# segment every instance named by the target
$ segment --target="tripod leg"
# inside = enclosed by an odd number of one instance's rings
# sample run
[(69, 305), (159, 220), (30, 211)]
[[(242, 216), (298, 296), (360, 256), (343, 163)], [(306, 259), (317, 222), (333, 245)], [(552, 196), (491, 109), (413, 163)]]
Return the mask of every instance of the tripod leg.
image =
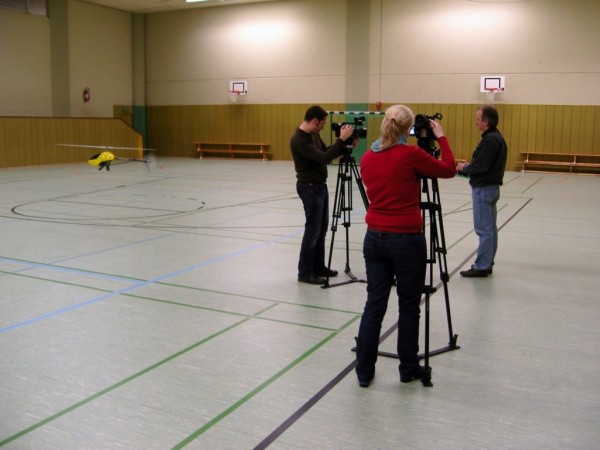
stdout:
[(345, 155), (340, 159), (338, 173), (332, 223), (332, 239), (330, 248), (329, 263), (328, 268), (331, 268), (332, 255), (334, 246), (334, 236), (340, 217), (343, 217), (343, 224), (346, 229), (346, 263), (344, 272), (350, 277), (350, 280), (333, 284), (329, 284), (329, 276), (326, 277), (326, 281), (322, 288), (327, 288), (355, 282), (366, 282), (366, 280), (359, 279), (352, 274), (349, 262), (350, 257), (349, 240), (349, 229), (351, 225), (352, 197), (352, 177), (358, 172), (355, 166), (354, 158), (350, 155)]
[(443, 224), (443, 217), (441, 209), (441, 203), (437, 178), (432, 180), (433, 192), (433, 203), (439, 206), (435, 210), (435, 215), (434, 219), (436, 227), (435, 243), (439, 264), (439, 271), (440, 279), (443, 284), (449, 339), (448, 349), (452, 350), (460, 348), (457, 344), (458, 335), (454, 334), (453, 331), (448, 287), (449, 277), (447, 266), (447, 249), (445, 241), (445, 236)]
[[(333, 206), (331, 230), (332, 233), (327, 267), (330, 271), (332, 260), (335, 237), (335, 234), (337, 230), (338, 222), (341, 215), (341, 206), (343, 202), (342, 198), (344, 194), (344, 179), (342, 173), (343, 168), (340, 164), (338, 171), (338, 175), (336, 183), (336, 187)], [(325, 278), (325, 284), (321, 287), (325, 288), (330, 287), (329, 282), (329, 274), (327, 274)]]
[(425, 334), (424, 367), (424, 371), (423, 375), (421, 379), (423, 386), (427, 387), (431, 387), (434, 385), (431, 381), (431, 368), (429, 364), (429, 339), (430, 317), (430, 292), (426, 290), (425, 297)]

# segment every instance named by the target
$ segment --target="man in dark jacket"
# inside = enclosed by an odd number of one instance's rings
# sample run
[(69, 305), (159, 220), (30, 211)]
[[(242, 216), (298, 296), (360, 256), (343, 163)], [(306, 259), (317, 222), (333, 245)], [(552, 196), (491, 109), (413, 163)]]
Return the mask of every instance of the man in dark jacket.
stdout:
[(469, 270), (461, 271), (460, 274), (465, 277), (487, 277), (492, 271), (498, 244), (497, 215), (497, 210), (496, 206), (500, 196), (500, 187), (503, 183), (503, 179), (507, 156), (507, 144), (497, 128), (499, 120), (498, 111), (492, 106), (487, 105), (478, 108), (475, 121), (478, 128), (482, 133), (480, 142), (474, 151), (471, 163), (459, 163), (456, 168), (459, 174), (469, 177), (472, 193), (474, 229), (479, 238), (477, 255), (474, 263)]
[(326, 182), (328, 174), (327, 163), (340, 156), (343, 152), (347, 151), (345, 141), (352, 136), (354, 129), (351, 125), (345, 125), (341, 127), (339, 137), (332, 146), (326, 146), (319, 134), (327, 121), (328, 113), (321, 106), (312, 106), (306, 111), (304, 120), (296, 129), (290, 140), (290, 147), (295, 166), (297, 182), (296, 186), (297, 192), (303, 203), (306, 221), (304, 234), (301, 246), (298, 268), (298, 281), (311, 284), (324, 284), (327, 277), (337, 276), (338, 272), (325, 266), (325, 238), (328, 226), (328, 208), (329, 196)]

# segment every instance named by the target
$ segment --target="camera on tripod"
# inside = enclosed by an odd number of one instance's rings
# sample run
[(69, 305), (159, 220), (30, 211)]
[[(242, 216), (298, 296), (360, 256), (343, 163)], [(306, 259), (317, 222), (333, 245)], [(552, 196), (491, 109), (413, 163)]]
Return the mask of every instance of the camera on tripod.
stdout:
[(368, 128), (364, 127), (365, 118), (363, 115), (358, 117), (354, 118), (354, 123), (345, 122), (339, 123), (332, 123), (331, 128), (337, 138), (341, 137), (340, 136), (341, 128), (345, 125), (352, 125), (354, 128), (353, 134), (345, 141), (345, 147), (352, 150), (355, 139), (363, 139), (367, 137), (367, 129)]
[(414, 127), (410, 130), (410, 134), (417, 137), (417, 145), (428, 153), (437, 158), (439, 155), (439, 149), (435, 146), (435, 142), (437, 139), (431, 127), (430, 120), (441, 120), (443, 117), (441, 113), (437, 112), (431, 116), (423, 114), (417, 114), (415, 117), (415, 122)]

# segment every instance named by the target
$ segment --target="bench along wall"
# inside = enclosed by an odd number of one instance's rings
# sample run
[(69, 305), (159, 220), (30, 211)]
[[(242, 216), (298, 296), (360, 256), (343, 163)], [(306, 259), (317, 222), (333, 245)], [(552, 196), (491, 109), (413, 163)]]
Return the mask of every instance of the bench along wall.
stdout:
[[(301, 121), (308, 104), (278, 105), (246, 105), (237, 103), (230, 105), (210, 105), (150, 107), (148, 111), (149, 145), (158, 150), (160, 155), (173, 156), (198, 157), (194, 143), (199, 141), (228, 143), (245, 142), (265, 143), (270, 145), (271, 160), (291, 160), (289, 145), (290, 136)], [(542, 152), (592, 154), (600, 155), (600, 106), (570, 105), (496, 105), (500, 115), (500, 129), (507, 141), (509, 149), (508, 170), (520, 170), (519, 161), (523, 152)], [(480, 134), (474, 123), (474, 117), (478, 104), (426, 104), (406, 103), (416, 113), (432, 114), (440, 111), (444, 117), (441, 122), (457, 158), (468, 160), (480, 139)], [(371, 143), (378, 137), (381, 118), (377, 116), (367, 116), (367, 144)], [(322, 104), (329, 111), (345, 111), (345, 104)], [(331, 142), (330, 121), (321, 134), (325, 142)], [(333, 116), (334, 121), (344, 121), (344, 116)], [(375, 105), (366, 105), (370, 111), (375, 111)], [(348, 116), (345, 121), (353, 121), (352, 117)], [(384, 103), (382, 110), (389, 105)]]
[[(193, 142), (256, 143), (270, 144), (271, 160), (291, 160), (289, 149), (290, 136), (301, 121), (308, 104), (280, 105), (236, 105), (170, 106), (149, 108), (149, 147), (157, 149), (158, 156), (199, 157)], [(90, 151), (56, 147), (56, 143), (67, 143), (135, 147), (140, 146), (140, 136), (122, 121), (116, 119), (39, 118), (0, 117), (0, 167), (32, 165), (86, 161)], [(507, 170), (520, 170), (521, 152), (541, 152), (600, 155), (600, 106), (564, 105), (497, 105), (500, 116), (500, 129), (508, 142), (509, 150)], [(409, 104), (415, 113), (432, 114), (439, 111), (445, 116), (441, 122), (458, 159), (469, 159), (480, 138), (479, 133), (474, 124), (474, 114), (478, 105), (426, 104)], [(378, 137), (381, 118), (377, 116), (367, 116), (367, 145)], [(323, 104), (330, 111), (346, 110), (344, 104)], [(331, 141), (330, 122), (321, 134), (326, 143)], [(334, 121), (343, 121), (345, 117), (333, 116)], [(374, 111), (374, 105), (366, 105), (370, 111)]]

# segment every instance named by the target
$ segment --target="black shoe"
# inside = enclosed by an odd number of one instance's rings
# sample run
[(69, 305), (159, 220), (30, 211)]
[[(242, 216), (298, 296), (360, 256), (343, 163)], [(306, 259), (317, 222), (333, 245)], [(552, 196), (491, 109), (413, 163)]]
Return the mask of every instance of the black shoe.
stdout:
[(478, 270), (473, 268), (469, 269), (469, 270), (460, 272), (460, 275), (464, 277), (487, 277), (489, 273), (490, 275), (491, 273), (491, 269), (489, 270)]
[(311, 284), (317, 285), (321, 285), (325, 284), (326, 280), (325, 278), (316, 276), (314, 275), (311, 275), (307, 276), (298, 276), (298, 282), (306, 283)]
[(407, 375), (402, 375), (401, 373), (400, 380), (403, 383), (408, 383), (413, 381), (417, 379), (421, 379), (425, 373), (425, 369), (421, 366), (417, 366), (417, 367), (414, 371)]
[[(360, 387), (365, 388), (369, 386), (374, 378), (375, 374), (375, 368), (370, 369), (372, 370), (360, 370), (361, 374), (356, 368), (355, 370), (357, 375), (358, 381)], [(355, 340), (357, 339), (355, 336)]]
[(325, 268), (320, 271), (317, 272), (317, 275), (321, 277), (335, 277), (338, 275), (338, 271), (332, 269), (326, 268)]
[(363, 380), (358, 379), (359, 386), (362, 388), (368, 388), (371, 383), (373, 379), (373, 376), (372, 378)]

